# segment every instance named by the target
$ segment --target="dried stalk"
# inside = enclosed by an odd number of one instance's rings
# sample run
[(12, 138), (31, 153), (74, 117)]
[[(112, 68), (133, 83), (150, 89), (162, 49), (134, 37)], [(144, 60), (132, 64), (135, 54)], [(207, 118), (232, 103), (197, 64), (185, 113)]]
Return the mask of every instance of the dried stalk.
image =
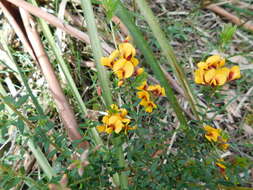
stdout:
[(253, 25), (242, 20), (236, 16), (230, 13), (224, 9), (216, 5), (210, 5), (206, 7), (208, 9), (220, 15), (225, 17), (229, 20), (235, 24), (243, 27), (244, 28), (253, 32)]
[[(31, 16), (28, 12), (23, 9), (20, 9), (21, 14), (27, 34), (28, 37), (38, 62), (47, 81), (54, 100), (58, 109), (59, 114), (67, 131), (68, 135), (69, 136), (71, 140), (80, 140), (83, 138), (82, 137), (78, 130), (78, 126), (75, 118), (74, 113), (69, 104), (62, 90), (59, 82), (55, 74), (52, 66), (40, 40), (39, 34), (38, 33), (35, 27), (36, 25)], [(83, 142), (79, 144), (81, 148), (87, 149), (88, 145), (88, 143), (87, 142)]]
[[(56, 27), (61, 29), (72, 36), (76, 38), (89, 44), (91, 43), (87, 34), (75, 28), (64, 22), (55, 16), (51, 14), (48, 13), (40, 8), (36, 7), (25, 1), (21, 0), (4, 0), (7, 1), (18, 7), (22, 8), (32, 14), (47, 21), (50, 24), (55, 26)], [(111, 52), (111, 48), (105, 43), (101, 43), (101, 45), (106, 52), (109, 53)]]

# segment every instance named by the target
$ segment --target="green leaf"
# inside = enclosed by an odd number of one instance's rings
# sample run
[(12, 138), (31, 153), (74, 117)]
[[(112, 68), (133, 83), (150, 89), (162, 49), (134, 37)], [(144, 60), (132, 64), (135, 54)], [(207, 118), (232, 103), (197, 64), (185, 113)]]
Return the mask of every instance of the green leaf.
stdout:
[(143, 82), (147, 80), (148, 74), (145, 72), (141, 73), (143, 74), (137, 76), (133, 82), (133, 84), (132, 82), (133, 87), (137, 87), (141, 85), (142, 83)]
[(5, 109), (5, 105), (4, 104), (0, 104), (0, 111), (4, 110)]
[(112, 16), (113, 17), (118, 4), (119, 3), (118, 0), (106, 0), (104, 1), (103, 1), (106, 11), (107, 19), (110, 20), (111, 20)]
[(223, 29), (220, 35), (220, 43), (222, 48), (223, 48), (229, 45), (229, 44), (232, 40), (233, 36), (235, 33), (237, 29), (237, 26), (233, 26), (230, 22), (229, 24), (226, 24)]

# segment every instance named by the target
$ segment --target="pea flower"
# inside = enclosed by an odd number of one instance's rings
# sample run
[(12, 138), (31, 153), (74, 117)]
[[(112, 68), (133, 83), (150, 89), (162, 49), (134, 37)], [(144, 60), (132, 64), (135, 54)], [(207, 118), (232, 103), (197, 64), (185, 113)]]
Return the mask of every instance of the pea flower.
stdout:
[(153, 92), (152, 93), (156, 96), (165, 96), (165, 89), (159, 85), (150, 85), (149, 87), (148, 85), (147, 91)]
[(150, 96), (148, 92), (144, 90), (137, 92), (137, 95), (140, 100), (141, 98), (141, 102), (139, 104), (144, 106), (148, 104), (146, 104), (149, 100), (150, 102)]
[(241, 77), (240, 73), (240, 69), (239, 66), (234, 66), (231, 68), (223, 67), (225, 64), (225, 59), (223, 58), (219, 55), (212, 55), (214, 56), (210, 56), (204, 63), (203, 61), (198, 63), (197, 65), (198, 69), (196, 70), (195, 71), (195, 83), (198, 84), (208, 85), (215, 86), (221, 86), (230, 81), (233, 80), (237, 79)]
[(125, 79), (131, 77), (134, 71), (134, 67), (132, 63), (131, 62), (126, 60), (127, 59), (118, 59), (120, 60), (116, 61), (112, 68), (114, 72), (120, 80), (123, 79)]
[(142, 105), (145, 107), (145, 111), (149, 113), (151, 113), (155, 107), (156, 109), (157, 107), (157, 105), (152, 101), (145, 101), (145, 103), (144, 101)]
[(228, 178), (226, 174), (226, 166), (221, 162), (225, 162), (224, 161), (223, 159), (218, 159), (216, 163), (215, 162), (216, 165), (219, 169), (222, 176), (227, 180), (228, 180)]
[(205, 137), (208, 141), (212, 142), (212, 141), (217, 143), (219, 149), (220, 148), (222, 150), (227, 150), (229, 146), (228, 142), (227, 144), (228, 139), (223, 137), (222, 132), (222, 130), (220, 129), (216, 129), (208, 125), (204, 126), (205, 133), (206, 131)]
[(146, 80), (142, 82), (140, 86), (136, 87), (137, 90), (147, 90), (148, 87), (147, 82)]
[(122, 108), (119, 109), (117, 105), (113, 104), (111, 105), (111, 109), (107, 111), (107, 115), (105, 115), (102, 119), (103, 125), (100, 125), (96, 127), (99, 133), (104, 132), (110, 134), (114, 132), (118, 135), (121, 131), (125, 131), (125, 133), (129, 130), (133, 130), (137, 128), (136, 126), (129, 126), (129, 123), (132, 121), (128, 118), (127, 117), (127, 113), (128, 113), (126, 109)]
[(221, 131), (220, 129), (216, 129), (208, 125), (207, 125), (203, 127), (205, 128), (204, 129), (206, 132), (205, 136), (207, 140), (211, 142), (214, 141), (212, 142), (217, 142), (219, 135), (220, 137)]
[(120, 53), (119, 54), (119, 50), (114, 50), (109, 57), (102, 57), (100, 61), (102, 65), (106, 66), (107, 67), (112, 68), (114, 64)]
[(139, 63), (138, 59), (134, 57), (136, 55), (136, 51), (132, 44), (128, 43), (129, 42), (126, 42), (119, 44), (118, 49), (114, 50), (108, 57), (102, 57), (100, 61), (102, 65), (103, 65), (113, 70), (114, 73), (120, 81), (118, 82), (118, 86), (122, 86), (124, 84), (124, 80), (130, 77), (134, 74), (138, 75), (145, 71), (143, 70), (145, 69), (136, 69), (136, 67)]

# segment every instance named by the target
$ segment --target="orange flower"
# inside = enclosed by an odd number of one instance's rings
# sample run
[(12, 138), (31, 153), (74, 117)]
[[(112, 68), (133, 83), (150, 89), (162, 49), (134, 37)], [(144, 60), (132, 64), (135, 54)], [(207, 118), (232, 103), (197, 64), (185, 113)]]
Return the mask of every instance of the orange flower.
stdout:
[(119, 44), (119, 48), (120, 56), (129, 61), (136, 55), (136, 51), (132, 44), (131, 44), (127, 42), (125, 43), (123, 43)]
[(225, 59), (223, 58), (219, 55), (212, 55), (214, 56), (210, 56), (204, 63), (203, 61), (198, 63), (197, 65), (199, 69), (207, 70), (212, 68), (216, 69), (221, 67), (225, 65)]
[(150, 85), (149, 87), (148, 85), (147, 91), (151, 91), (155, 96), (165, 96), (165, 89), (163, 88), (159, 85)]
[(135, 72), (136, 77), (137, 76), (140, 75), (144, 72), (144, 68), (138, 68)]
[(219, 86), (224, 85), (227, 80), (229, 73), (229, 69), (225, 67), (223, 68), (215, 69), (211, 69), (207, 71), (204, 75), (204, 79), (205, 83), (213, 86)]
[(154, 110), (153, 109), (157, 108), (157, 105), (152, 101), (148, 101), (144, 103), (143, 106), (145, 107), (145, 111), (150, 113)]
[(238, 66), (233, 66), (230, 70), (228, 76), (227, 81), (229, 81), (237, 79), (241, 77), (240, 72), (240, 67)]
[(212, 141), (217, 142), (218, 138), (219, 137), (220, 137), (221, 130), (220, 129), (216, 129), (208, 125), (204, 126), (204, 129), (206, 132), (205, 136), (207, 140), (211, 142)]
[(101, 64), (107, 67), (112, 68), (114, 63), (118, 57), (119, 56), (119, 52), (118, 50), (114, 50), (110, 55), (109, 57), (102, 57), (100, 61), (101, 61)]
[(138, 104), (145, 106), (148, 101), (150, 100), (150, 96), (148, 92), (144, 90), (137, 92), (138, 99), (139, 97), (141, 100), (142, 101)]
[(148, 81), (143, 81), (140, 86), (136, 87), (137, 90), (147, 90), (148, 87), (147, 82)]
[(129, 123), (132, 121), (128, 118), (127, 117), (127, 110), (123, 108), (118, 108), (118, 106), (114, 104), (112, 104), (107, 112), (108, 115), (105, 115), (102, 119), (103, 125), (100, 125), (96, 127), (99, 133), (104, 132), (110, 134), (114, 132), (117, 134), (118, 134), (122, 131), (128, 132), (126, 131), (131, 130), (132, 130), (136, 128), (135, 126), (133, 127), (129, 126)]
[(118, 60), (117, 60), (113, 66), (113, 68), (112, 68), (114, 72), (120, 80), (123, 79), (124, 79), (128, 78), (132, 76), (134, 72), (134, 68), (133, 64), (129, 61), (128, 61), (125, 59), (120, 59)]

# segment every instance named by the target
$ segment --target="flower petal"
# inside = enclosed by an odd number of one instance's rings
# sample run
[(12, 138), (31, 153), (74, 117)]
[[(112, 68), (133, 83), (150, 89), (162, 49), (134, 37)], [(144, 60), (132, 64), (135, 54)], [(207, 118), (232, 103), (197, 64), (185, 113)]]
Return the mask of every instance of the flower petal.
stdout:
[(230, 70), (228, 77), (227, 81), (228, 80), (229, 81), (237, 79), (241, 77), (240, 72), (240, 67), (238, 66), (233, 66)]
[(132, 63), (128, 61), (129, 62), (126, 62), (123, 69), (124, 71), (124, 78), (128, 78), (132, 76), (134, 72), (134, 67)]
[(195, 76), (195, 83), (198, 84), (205, 84), (204, 81), (204, 73), (205, 73), (203, 69), (197, 69), (194, 74)]
[(204, 82), (209, 84), (215, 76), (216, 72), (216, 70), (215, 69), (211, 69), (207, 71), (206, 71), (204, 75)]
[(106, 126), (102, 125), (98, 126), (95, 128), (97, 129), (99, 133), (104, 132), (105, 132), (106, 128)]

